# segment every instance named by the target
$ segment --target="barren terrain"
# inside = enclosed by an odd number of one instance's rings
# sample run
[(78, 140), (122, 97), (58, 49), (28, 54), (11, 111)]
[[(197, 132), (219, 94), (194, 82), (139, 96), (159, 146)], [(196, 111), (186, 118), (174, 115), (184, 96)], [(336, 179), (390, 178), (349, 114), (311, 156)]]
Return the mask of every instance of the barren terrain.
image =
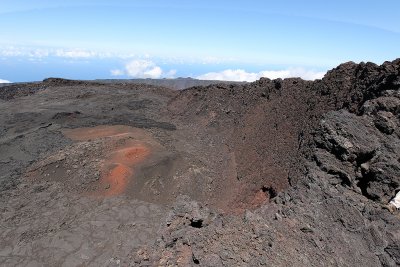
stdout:
[(372, 63), (345, 63), (330, 71), (322, 80), (306, 81), (297, 78), (281, 80), (262, 79), (250, 84), (226, 83), (192, 87), (181, 91), (152, 85), (104, 81), (74, 81), (59, 79), (48, 79), (40, 83), (16, 84), (0, 87), (0, 266), (351, 266), (400, 266), (400, 216), (383, 209), (400, 185), (400, 59), (379, 66)]

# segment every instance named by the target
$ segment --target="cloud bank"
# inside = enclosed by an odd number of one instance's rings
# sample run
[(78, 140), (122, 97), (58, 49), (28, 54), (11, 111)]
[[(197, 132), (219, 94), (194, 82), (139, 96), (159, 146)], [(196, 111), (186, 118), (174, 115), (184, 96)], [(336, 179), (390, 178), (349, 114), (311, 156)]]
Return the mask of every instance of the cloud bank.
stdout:
[(12, 83), (10, 81), (2, 79), (0, 79), (0, 83)]
[(280, 70), (274, 71), (268, 70), (257, 72), (247, 72), (241, 69), (234, 70), (230, 69), (219, 72), (212, 72), (201, 75), (196, 77), (197, 79), (206, 80), (212, 80), (235, 81), (243, 81), (252, 82), (264, 77), (271, 79), (283, 78), (299, 77), (305, 80), (311, 80), (320, 79), (324, 76), (326, 72), (319, 72), (311, 70), (307, 70), (302, 68), (291, 68), (284, 70)]
[(124, 70), (118, 69), (111, 70), (111, 76), (121, 76), (126, 75), (130, 77), (137, 78), (150, 78), (155, 79), (162, 78), (172, 78), (176, 75), (176, 70), (171, 70), (166, 72), (152, 61), (148, 60), (135, 60), (128, 62), (125, 66)]
[(58, 57), (75, 59), (84, 58), (88, 58), (99, 57), (99, 54), (95, 52), (86, 50), (78, 49), (67, 50), (63, 49), (59, 49), (55, 51), (54, 55)]
[(129, 55), (120, 55), (115, 53), (105, 52), (101, 52), (84, 49), (75, 48), (69, 49), (65, 48), (44, 48), (22, 47), (15, 46), (1, 47), (0, 45), (0, 56), (5, 57), (24, 57), (32, 59), (40, 59), (48, 57), (53, 57), (69, 59), (77, 59), (102, 58), (115, 58), (113, 57), (121, 58)]

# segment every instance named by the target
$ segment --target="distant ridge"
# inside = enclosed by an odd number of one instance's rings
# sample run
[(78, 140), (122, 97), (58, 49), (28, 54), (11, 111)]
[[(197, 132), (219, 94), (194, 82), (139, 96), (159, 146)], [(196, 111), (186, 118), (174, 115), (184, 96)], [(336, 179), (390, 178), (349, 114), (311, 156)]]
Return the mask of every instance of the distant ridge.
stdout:
[[(116, 79), (107, 79), (85, 80), (78, 80), (59, 78), (48, 78), (43, 80), (43, 82), (55, 82), (59, 84), (62, 83), (68, 83), (81, 84), (86, 82), (109, 83), (121, 83), (140, 84), (144, 84), (163, 87), (168, 88), (175, 90), (180, 90), (187, 89), (192, 87), (201, 86), (206, 86), (220, 84), (246, 84), (246, 82), (225, 81), (215, 80), (201, 80), (190, 78), (183, 78), (179, 78), (171, 79)], [(18, 82), (16, 83), (0, 83), (0, 87), (6, 87), (12, 85), (37, 84), (42, 82)]]
[(170, 88), (176, 90), (181, 90), (197, 86), (207, 86), (215, 84), (243, 84), (247, 82), (220, 81), (216, 80), (201, 80), (190, 78), (182, 78), (180, 77), (175, 79), (100, 79), (95, 81), (106, 83), (126, 83), (145, 84)]

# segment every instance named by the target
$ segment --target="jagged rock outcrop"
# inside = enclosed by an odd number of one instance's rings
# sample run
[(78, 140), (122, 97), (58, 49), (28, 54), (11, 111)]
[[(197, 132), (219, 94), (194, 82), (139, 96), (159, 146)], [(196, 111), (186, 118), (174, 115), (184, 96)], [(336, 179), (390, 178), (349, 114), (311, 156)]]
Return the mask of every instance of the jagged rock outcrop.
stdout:
[[(299, 79), (271, 80), (263, 78), (249, 85), (230, 85), (222, 84), (213, 86), (193, 88), (182, 92), (168, 105), (173, 115), (181, 120), (191, 120), (193, 127), (200, 127), (200, 131), (212, 136), (220, 134), (224, 137), (224, 143), (234, 156), (235, 174), (238, 181), (237, 186), (243, 192), (240, 197), (230, 201), (245, 207), (254, 202), (260, 191), (281, 191), (296, 183), (303, 175), (304, 158), (312, 158), (314, 146), (314, 132), (326, 112), (343, 109), (357, 115), (368, 109), (373, 112), (374, 105), (379, 109), (374, 116), (374, 124), (382, 131), (389, 133), (393, 132), (396, 125), (395, 115), (398, 98), (385, 96), (389, 94), (395, 94), (400, 87), (399, 69), (400, 59), (392, 62), (385, 62), (381, 67), (371, 63), (356, 64), (351, 62), (343, 64), (332, 70), (321, 80), (310, 82)], [(232, 177), (227, 177), (220, 172), (221, 181), (232, 181)], [(380, 108), (383, 104), (388, 108)], [(219, 196), (222, 192), (216, 192)]]
[[(391, 214), (382, 208), (394, 195), (394, 189), (400, 185), (400, 140), (399, 129), (400, 59), (378, 66), (371, 63), (346, 63), (328, 72), (322, 80), (307, 82), (298, 79), (274, 80), (262, 79), (252, 84), (243, 86), (218, 86), (185, 90), (169, 105), (175, 115), (191, 119), (205, 127), (215, 128), (214, 132), (224, 129), (224, 133), (230, 136), (227, 143), (235, 155), (238, 179), (243, 180), (239, 198), (246, 204), (246, 198), (261, 187), (271, 200), (252, 212), (248, 210), (241, 216), (224, 216), (202, 228), (193, 230), (188, 224), (178, 224), (182, 220), (174, 218), (174, 222), (161, 229), (173, 235), (183, 233), (178, 245), (169, 243), (162, 234), (161, 241), (147, 251), (153, 255), (168, 255), (166, 263), (179, 265), (226, 266), (394, 266), (400, 265), (400, 216)], [(186, 247), (187, 257), (184, 265), (179, 261), (183, 243)], [(159, 264), (160, 257), (151, 263)], [(178, 109), (186, 106), (191, 108)]]
[[(322, 170), (328, 173), (333, 184), (341, 183), (354, 189), (370, 199), (386, 203), (393, 197), (393, 192), (400, 184), (400, 143), (399, 136), (386, 130), (382, 133), (382, 126), (376, 123), (376, 119), (381, 115), (373, 116), (364, 115), (360, 116), (341, 110), (342, 111), (328, 113), (321, 122), (321, 126), (316, 137), (316, 142), (317, 148), (315, 154), (315, 159)], [(391, 126), (397, 130), (399, 129), (398, 121), (394, 118)], [(393, 116), (392, 112), (389, 116)]]

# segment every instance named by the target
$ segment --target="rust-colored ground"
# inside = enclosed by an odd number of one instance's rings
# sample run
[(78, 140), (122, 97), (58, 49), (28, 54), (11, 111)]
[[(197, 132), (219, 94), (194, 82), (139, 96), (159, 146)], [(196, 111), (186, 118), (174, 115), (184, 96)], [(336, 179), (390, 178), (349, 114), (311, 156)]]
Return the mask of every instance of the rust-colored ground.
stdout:
[(103, 171), (104, 174), (100, 181), (101, 186), (99, 192), (95, 193), (105, 196), (114, 196), (122, 194), (125, 191), (130, 179), (132, 179), (134, 174), (134, 170), (135, 164), (142, 162), (150, 153), (150, 151), (147, 147), (143, 146), (134, 146), (120, 149), (114, 152), (112, 156), (106, 160), (106, 165), (110, 165), (105, 169), (109, 171)]
[(105, 143), (105, 147), (112, 147), (104, 159), (104, 163), (100, 171), (102, 174), (96, 191), (91, 194), (95, 196), (102, 196), (107, 197), (116, 196), (124, 193), (129, 183), (134, 177), (136, 165), (144, 161), (150, 155), (151, 150), (144, 141), (146, 138), (146, 133), (142, 130), (126, 126), (98, 126), (91, 128), (85, 128), (69, 129), (63, 130), (64, 135), (73, 140), (78, 141), (89, 141), (99, 139), (103, 139)]

